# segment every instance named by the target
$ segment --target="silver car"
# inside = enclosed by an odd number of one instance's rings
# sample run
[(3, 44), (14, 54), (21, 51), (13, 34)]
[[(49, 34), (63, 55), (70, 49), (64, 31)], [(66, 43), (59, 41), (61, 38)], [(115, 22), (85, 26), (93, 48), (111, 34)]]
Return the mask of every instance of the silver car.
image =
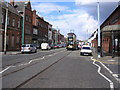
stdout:
[(28, 53), (35, 52), (33, 53), (37, 52), (37, 50), (36, 46), (35, 46), (32, 44), (23, 44), (21, 47), (21, 53)]

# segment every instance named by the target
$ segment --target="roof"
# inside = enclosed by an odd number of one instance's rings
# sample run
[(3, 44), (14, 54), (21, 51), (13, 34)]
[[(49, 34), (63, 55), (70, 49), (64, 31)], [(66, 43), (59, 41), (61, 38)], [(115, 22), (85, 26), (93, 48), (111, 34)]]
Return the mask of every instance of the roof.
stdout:
[(108, 16), (106, 20), (102, 23), (100, 27), (102, 28), (102, 27), (107, 21), (108, 20), (109, 20), (111, 16), (120, 10), (120, 5), (118, 4), (117, 8)]
[[(5, 9), (7, 8), (7, 4), (8, 6), (8, 11), (14, 13), (14, 14), (19, 15), (18, 11), (9, 3), (7, 2), (2, 2), (2, 8)], [(1, 3), (0, 2), (0, 4), (1, 4)]]
[(120, 31), (120, 25), (109, 25), (105, 26), (102, 30), (104, 32), (105, 32), (108, 31), (106, 32), (113, 31)]
[(21, 1), (17, 2), (13, 2), (15, 3), (13, 4), (18, 6), (16, 9), (19, 11), (24, 12), (25, 6), (27, 6), (27, 4), (31, 1)]

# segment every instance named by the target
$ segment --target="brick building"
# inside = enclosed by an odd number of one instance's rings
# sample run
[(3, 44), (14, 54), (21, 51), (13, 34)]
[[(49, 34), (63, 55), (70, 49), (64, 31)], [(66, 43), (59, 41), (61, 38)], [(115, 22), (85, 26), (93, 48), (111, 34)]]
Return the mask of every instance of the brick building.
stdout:
[(2, 12), (1, 14), (2, 10), (2, 3), (1, 5), (2, 1), (0, 0), (0, 53), (2, 50), (2, 42), (3, 44), (2, 40), (3, 42), (2, 38), (3, 40), (2, 35)]
[(40, 40), (42, 44), (43, 41), (44, 42), (48, 42), (48, 27), (49, 23), (46, 21), (45, 21), (43, 17), (38, 17), (40, 16), (37, 17), (38, 21), (37, 23), (40, 30), (40, 34), (39, 32), (41, 38)]
[(103, 49), (103, 51), (105, 51), (107, 53), (111, 53), (118, 54), (119, 50), (120, 51), (119, 47), (120, 49), (120, 27), (119, 29), (120, 25), (120, 5), (118, 5), (118, 6), (113, 12), (104, 22), (101, 26), (101, 32), (102, 30), (101, 37), (101, 43), (102, 41), (101, 45)]
[(32, 20), (33, 30), (32, 35), (33, 33), (32, 39), (32, 43), (36, 44), (39, 48), (40, 46), (40, 38), (41, 40), (40, 35), (41, 32), (38, 26), (38, 18), (37, 20), (38, 15), (36, 15), (36, 10), (33, 10), (33, 15)]
[(52, 28), (52, 42), (54, 45), (56, 41), (55, 40), (55, 30), (56, 29)]
[[(111, 54), (115, 53), (113, 54), (118, 54), (120, 51), (120, 5), (118, 5), (118, 6), (112, 13), (102, 24), (100, 27), (101, 31), (101, 44), (102, 52)], [(96, 38), (91, 42), (96, 46), (93, 46), (97, 48), (98, 37), (96, 35)]]
[(53, 36), (52, 36), (54, 44), (58, 44), (58, 32), (54, 27), (52, 31), (53, 31)]
[(50, 42), (51, 38), (51, 33), (50, 33), (52, 26), (52, 25), (48, 23), (48, 22), (44, 20), (44, 18), (39, 16), (36, 14), (36, 10), (33, 10), (33, 39), (32, 37), (33, 43), (35, 43), (40, 46), (42, 42)]
[(22, 25), (23, 26), (22, 33), (22, 43), (26, 43), (24, 44), (28, 43), (32, 43), (32, 31), (33, 33), (32, 29), (33, 31), (32, 26), (32, 10), (30, 1), (24, 1), (14, 2), (14, 0), (10, 0), (12, 1), (10, 3), (14, 6), (15, 6), (19, 13), (21, 13), (21, 15), (23, 18), (22, 22), (23, 20)]
[(5, 18), (6, 14), (6, 10), (8, 4), (8, 8), (7, 23), (7, 29), (6, 42), (6, 46), (7, 50), (20, 50), (21, 40), (21, 31), (22, 33), (21, 28), (21, 17), (17, 10), (16, 11), (15, 7), (10, 4), (6, 2), (2, 2), (2, 22), (1, 20), (2, 24), (2, 31), (3, 29), (2, 34), (2, 39), (3, 37), (2, 42), (2, 50), (4, 47), (4, 42), (5, 38), (4, 37), (5, 24), (6, 16)]
[(66, 39), (65, 39), (64, 35), (60, 34), (60, 44), (65, 44), (66, 43)]
[(50, 23), (48, 26), (48, 41), (49, 45), (53, 44), (52, 35), (52, 25)]

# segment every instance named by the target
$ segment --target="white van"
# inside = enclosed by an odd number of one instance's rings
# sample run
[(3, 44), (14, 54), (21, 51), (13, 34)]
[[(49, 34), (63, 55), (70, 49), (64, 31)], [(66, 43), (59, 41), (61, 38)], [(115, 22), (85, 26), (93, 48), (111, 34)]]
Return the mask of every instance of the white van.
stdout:
[(48, 43), (42, 43), (41, 46), (41, 50), (47, 50), (51, 49)]

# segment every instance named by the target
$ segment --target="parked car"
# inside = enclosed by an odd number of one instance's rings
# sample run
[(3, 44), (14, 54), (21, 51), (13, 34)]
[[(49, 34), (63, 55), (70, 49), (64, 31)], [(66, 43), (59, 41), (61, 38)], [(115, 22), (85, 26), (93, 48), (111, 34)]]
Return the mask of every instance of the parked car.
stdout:
[(59, 48), (59, 46), (60, 45), (56, 44), (55, 43), (54, 48)]
[(55, 44), (52, 44), (50, 45), (51, 49), (55, 49)]
[(87, 45), (83, 45), (80, 52), (80, 55), (91, 55), (92, 57), (92, 51), (91, 47)]
[(37, 52), (37, 50), (36, 46), (35, 46), (32, 44), (23, 44), (21, 47), (21, 53), (26, 53)]
[(40, 45), (38, 44), (32, 44), (38, 49), (40, 49)]
[(42, 43), (41, 46), (41, 50), (47, 50), (51, 49), (51, 48), (48, 43)]

